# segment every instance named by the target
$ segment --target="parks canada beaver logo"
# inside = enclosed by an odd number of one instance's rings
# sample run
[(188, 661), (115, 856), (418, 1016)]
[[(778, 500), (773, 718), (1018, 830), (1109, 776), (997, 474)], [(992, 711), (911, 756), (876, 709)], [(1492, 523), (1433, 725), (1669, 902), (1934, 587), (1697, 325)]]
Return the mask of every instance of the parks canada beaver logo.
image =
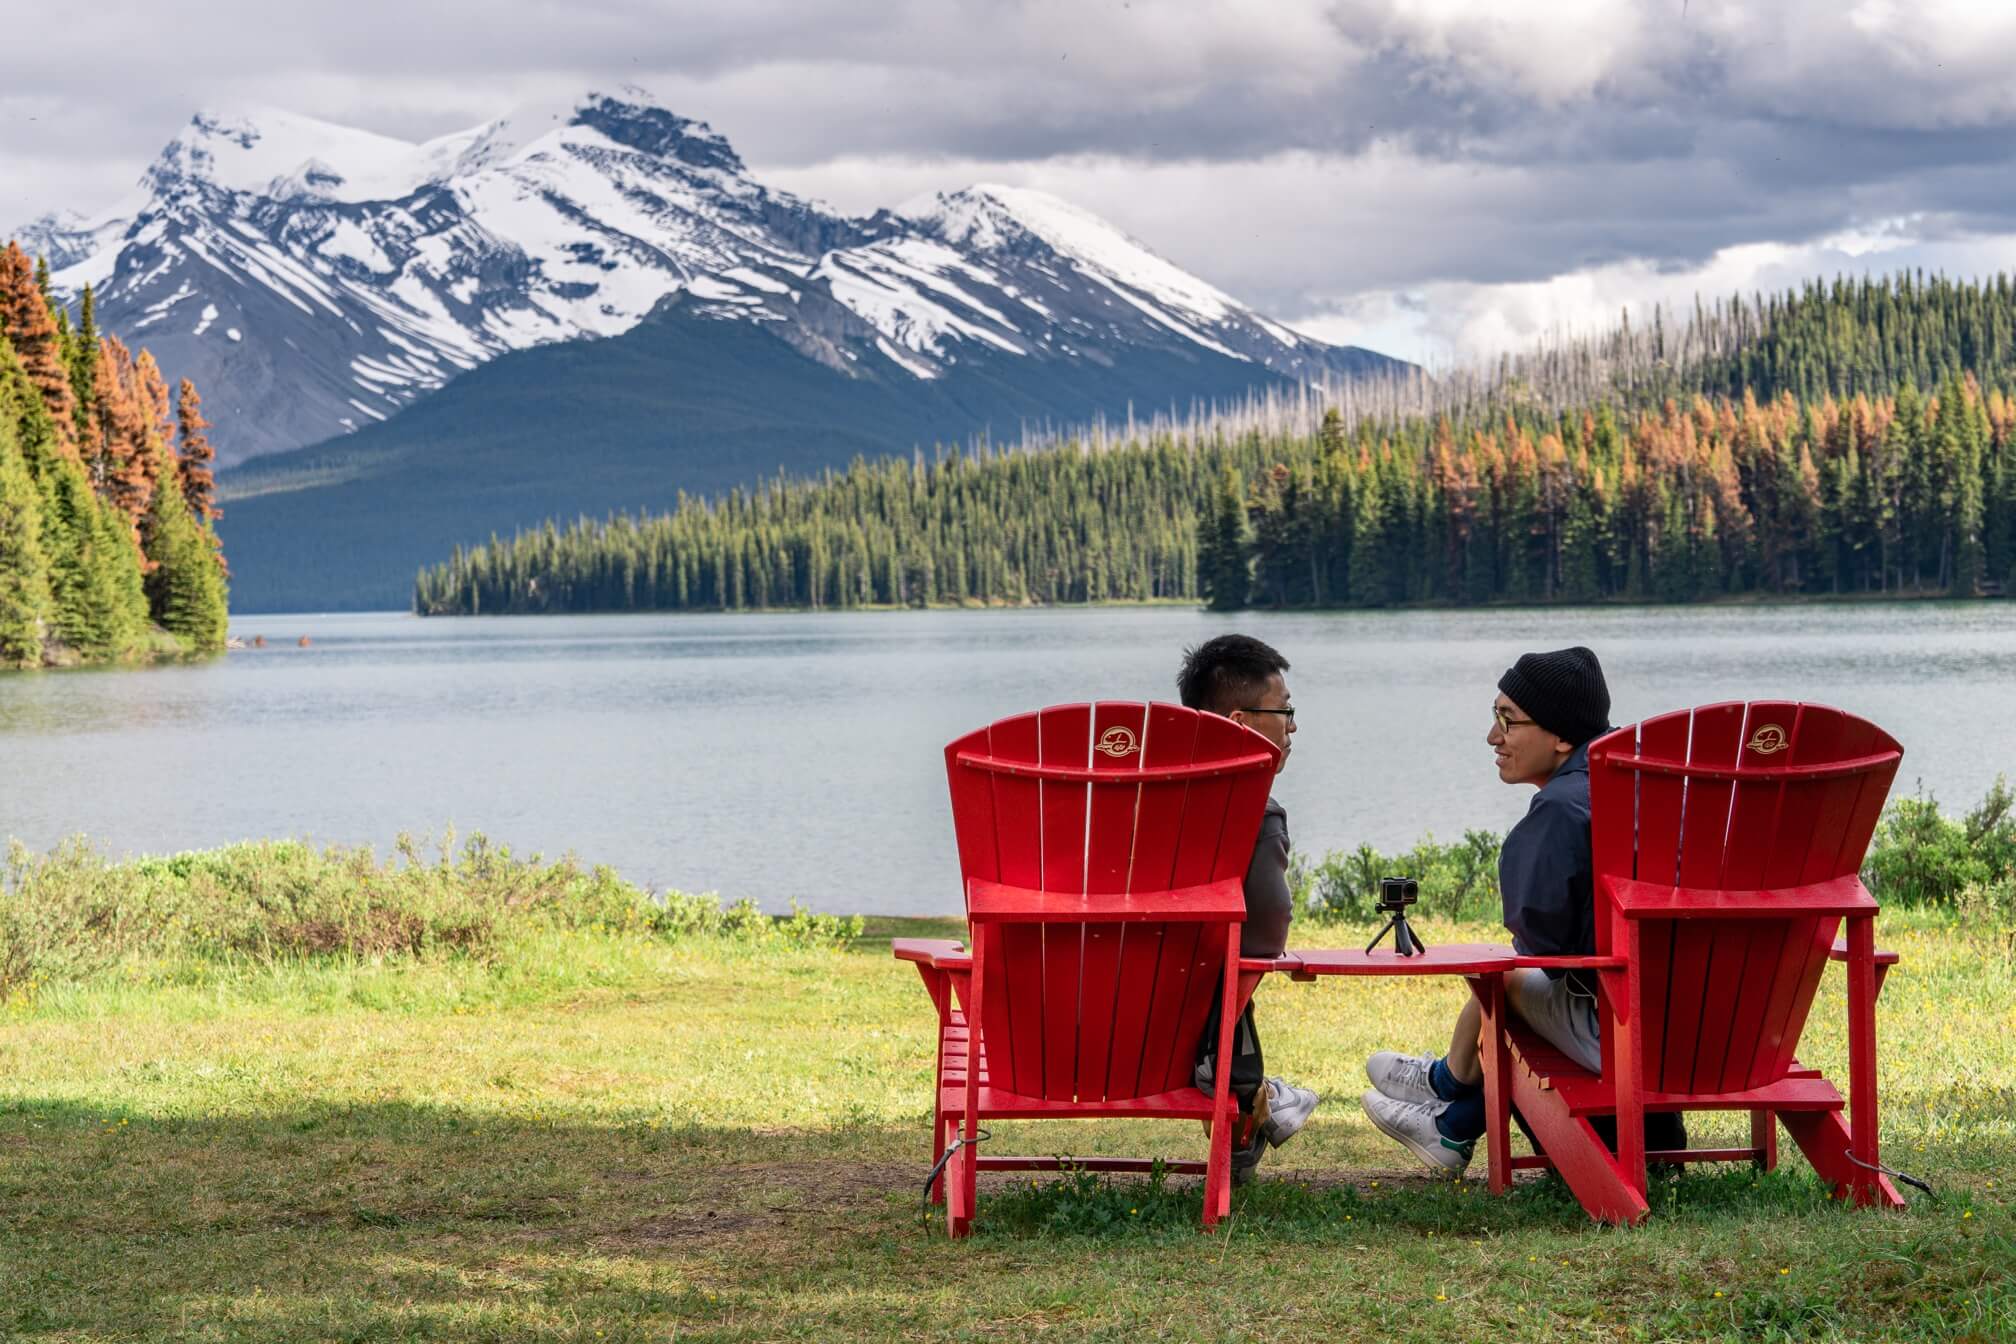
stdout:
[(1120, 758), (1133, 754), (1137, 749), (1137, 741), (1133, 731), (1123, 726), (1116, 725), (1104, 730), (1096, 745), (1098, 751), (1115, 758)]
[(1783, 728), (1776, 724), (1767, 724), (1760, 727), (1753, 735), (1748, 743), (1749, 749), (1758, 754), (1768, 756), (1789, 748), (1789, 740)]

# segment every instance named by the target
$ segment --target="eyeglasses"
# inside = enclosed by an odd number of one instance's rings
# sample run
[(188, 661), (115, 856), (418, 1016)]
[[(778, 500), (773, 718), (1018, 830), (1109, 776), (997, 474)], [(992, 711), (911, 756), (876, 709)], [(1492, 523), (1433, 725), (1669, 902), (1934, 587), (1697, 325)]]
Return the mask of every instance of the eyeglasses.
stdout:
[(1291, 723), (1295, 722), (1296, 711), (1295, 707), (1275, 708), (1251, 707), (1240, 707), (1243, 712), (1277, 714), (1282, 716)]
[(1501, 732), (1509, 732), (1512, 727), (1533, 724), (1537, 721), (1530, 718), (1514, 718), (1502, 707), (1494, 705), (1491, 711), (1493, 719)]

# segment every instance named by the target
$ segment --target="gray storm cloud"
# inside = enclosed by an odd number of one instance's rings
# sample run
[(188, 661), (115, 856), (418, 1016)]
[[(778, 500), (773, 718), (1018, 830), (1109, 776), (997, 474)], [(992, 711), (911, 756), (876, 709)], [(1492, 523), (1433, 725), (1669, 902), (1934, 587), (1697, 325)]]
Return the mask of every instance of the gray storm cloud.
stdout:
[(1783, 0), (1746, 4), (1706, 0), (1493, 0), (1201, 0), (930, 0), (862, 6), (751, 0), (724, 6), (582, 0), (498, 6), (463, 0), (365, 0), (290, 9), (280, 23), (271, 4), (226, 0), (197, 7), (116, 3), (82, 8), (0, 54), (0, 222), (109, 204), (196, 107), (254, 100), (414, 139), (492, 118), (513, 105), (625, 80), (643, 83), (728, 135), (760, 176), (861, 211), (981, 178), (1027, 182), (1069, 194), (1240, 297), (1294, 319), (1333, 310), (1355, 295), (1436, 285), (1515, 285), (1622, 263), (1684, 271), (1747, 243), (1801, 244), (1877, 221), (1913, 217), (1934, 233), (2016, 232), (2011, 129), (2016, 120), (2016, 8), (1924, 0)]

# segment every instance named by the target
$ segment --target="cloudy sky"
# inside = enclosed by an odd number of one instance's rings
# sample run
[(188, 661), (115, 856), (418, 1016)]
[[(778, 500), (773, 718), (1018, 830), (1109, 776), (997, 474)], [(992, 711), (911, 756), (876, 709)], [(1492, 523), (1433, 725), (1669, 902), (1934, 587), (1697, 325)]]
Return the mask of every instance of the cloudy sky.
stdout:
[(1972, 275), (2016, 266), (2016, 5), (1994, 0), (874, 0), (706, 0), (362, 0), (306, 5), (270, 0), (103, 0), (0, 42), (0, 226), (65, 206), (89, 213), (116, 200), (196, 108), (268, 104), (416, 140), (485, 121), (516, 105), (634, 81), (728, 135), (761, 180), (859, 211), (984, 180), (1042, 187), (1098, 211), (1188, 269), (1314, 334), (1444, 364), (1611, 321), (1622, 307), (1790, 284), (1808, 275), (1914, 266)]

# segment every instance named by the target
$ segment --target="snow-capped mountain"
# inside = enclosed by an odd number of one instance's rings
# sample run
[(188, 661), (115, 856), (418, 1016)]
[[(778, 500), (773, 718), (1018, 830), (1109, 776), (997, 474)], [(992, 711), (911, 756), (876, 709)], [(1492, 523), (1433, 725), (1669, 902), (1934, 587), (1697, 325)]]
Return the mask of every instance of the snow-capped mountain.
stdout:
[(1018, 387), (1039, 367), (1110, 367), (1118, 351), (1164, 351), (1251, 366), (1254, 382), (1355, 371), (1385, 363), (1378, 355), (1314, 342), (1262, 317), (1085, 211), (1036, 191), (982, 185), (854, 219), (756, 182), (726, 139), (631, 87), (558, 106), (523, 109), (480, 127), (416, 144), (271, 109), (199, 113), (164, 150), (129, 197), (96, 216), (48, 215), (14, 234), (50, 260), (62, 291), (96, 288), (100, 325), (151, 348), (166, 371), (198, 381), (226, 464), (318, 442), (384, 419), (503, 352), (628, 332), (655, 311), (758, 327), (805, 357), (857, 380), (935, 380), (1019, 360)]

